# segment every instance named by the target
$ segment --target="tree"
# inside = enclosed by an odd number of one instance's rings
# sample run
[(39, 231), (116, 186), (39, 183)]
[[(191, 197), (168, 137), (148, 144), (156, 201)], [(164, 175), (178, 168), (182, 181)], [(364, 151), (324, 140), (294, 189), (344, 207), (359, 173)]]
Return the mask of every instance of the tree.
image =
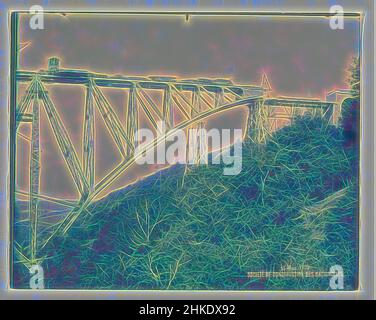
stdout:
[(349, 69), (349, 76), (347, 82), (352, 92), (352, 97), (347, 99), (342, 103), (342, 107), (341, 126), (343, 131), (343, 135), (345, 142), (345, 147), (349, 148), (358, 147), (359, 133), (360, 95), (360, 61), (358, 57), (354, 57), (350, 65)]
[(347, 80), (347, 82), (350, 87), (351, 88), (353, 97), (359, 99), (360, 97), (360, 61), (359, 57), (353, 57), (352, 61), (348, 70), (349, 72), (349, 77)]

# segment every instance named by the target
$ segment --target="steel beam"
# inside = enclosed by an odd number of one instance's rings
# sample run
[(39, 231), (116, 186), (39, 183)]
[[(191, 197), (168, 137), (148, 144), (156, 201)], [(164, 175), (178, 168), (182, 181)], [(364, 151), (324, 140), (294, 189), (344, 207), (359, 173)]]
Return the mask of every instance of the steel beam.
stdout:
[(85, 105), (84, 124), (84, 128), (83, 157), (83, 168), (85, 176), (88, 182), (90, 191), (92, 192), (94, 188), (95, 180), (95, 120), (93, 100), (92, 89), (91, 83), (88, 83), (86, 90)]
[(29, 210), (30, 232), (30, 260), (35, 261), (37, 253), (37, 243), (39, 200), (38, 196), (40, 192), (40, 138), (39, 134), (40, 128), (40, 117), (39, 102), (38, 89), (37, 87), (33, 94), (33, 99), (32, 114), (33, 116), (32, 121), (30, 155), (29, 176), (30, 181), (29, 184)]
[(163, 120), (165, 121), (166, 127), (167, 130), (173, 128), (173, 123), (174, 119), (173, 112), (173, 108), (171, 107), (172, 103), (171, 95), (171, 90), (170, 86), (166, 86), (168, 87), (165, 87), (163, 97), (163, 107), (162, 105), (163, 111)]
[(137, 104), (137, 88), (134, 86), (129, 89), (128, 105), (126, 111), (126, 133), (130, 141), (130, 145), (127, 146), (127, 153), (128, 157), (132, 157), (134, 153), (134, 149), (136, 148), (137, 141), (137, 136), (136, 136), (139, 126), (139, 120)]
[(118, 88), (130, 88), (134, 86), (139, 86), (145, 89), (155, 89), (162, 90), (167, 86), (174, 85), (180, 90), (195, 91), (198, 86), (202, 86), (207, 90), (211, 92), (216, 92), (222, 88), (226, 88), (240, 95), (247, 89), (255, 91), (255, 96), (263, 94), (263, 90), (260, 86), (248, 85), (237, 85), (228, 80), (224, 81), (220, 79), (180, 79), (172, 77), (137, 77), (117, 75), (111, 75), (95, 73), (82, 70), (68, 69), (62, 68), (54, 72), (44, 70), (36, 72), (32, 71), (21, 70), (16, 73), (17, 82), (30, 82), (37, 74), (43, 83), (68, 84), (77, 84), (86, 85), (89, 80), (93, 79), (97, 86), (101, 87)]

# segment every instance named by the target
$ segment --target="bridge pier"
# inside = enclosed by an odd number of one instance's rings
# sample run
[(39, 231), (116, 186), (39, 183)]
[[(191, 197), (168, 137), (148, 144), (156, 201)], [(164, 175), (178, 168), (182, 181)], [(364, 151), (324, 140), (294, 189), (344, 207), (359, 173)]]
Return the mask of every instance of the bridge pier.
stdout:
[(163, 119), (165, 123), (167, 130), (172, 129), (174, 125), (174, 119), (173, 108), (171, 107), (172, 101), (172, 97), (171, 88), (172, 87), (168, 86), (164, 89), (163, 100), (163, 107), (162, 105), (163, 111)]
[(269, 114), (270, 112), (269, 107), (264, 104), (264, 100), (260, 99), (249, 105), (249, 112), (247, 124), (247, 136), (253, 143), (263, 145), (261, 144), (265, 144), (269, 135)]
[[(187, 163), (190, 164), (197, 164), (195, 165), (206, 163), (207, 165), (208, 159), (208, 152), (207, 137), (204, 130), (205, 127), (203, 122), (199, 121), (195, 126), (190, 128), (189, 132), (188, 139), (186, 154)], [(192, 92), (192, 102), (193, 108), (190, 115), (192, 119), (197, 115), (195, 109), (199, 113), (203, 111), (200, 90), (198, 89)], [(221, 96), (217, 96), (215, 103), (219, 104), (221, 100)]]
[(29, 210), (30, 232), (30, 260), (35, 262), (37, 251), (37, 233), (39, 209), (40, 178), (40, 137), (39, 133), (40, 127), (40, 113), (39, 92), (37, 87), (33, 94), (32, 112), (31, 145), (30, 160), (29, 171), (30, 169), (29, 177), (30, 181), (29, 188)]
[(326, 96), (326, 101), (330, 103), (333, 103), (333, 124), (337, 126), (338, 126), (341, 119), (342, 113), (342, 104), (345, 99), (350, 98), (351, 98), (353, 93), (352, 93), (351, 89), (339, 89), (328, 92)]
[(329, 106), (324, 109), (323, 116), (323, 118), (330, 124), (336, 125), (337, 123), (338, 118), (336, 117), (340, 116), (338, 114), (338, 110), (335, 110), (334, 104)]
[(137, 91), (136, 93), (137, 87), (133, 86), (129, 89), (128, 104), (126, 110), (126, 134), (132, 144), (132, 145), (127, 144), (126, 149), (126, 153), (129, 158), (133, 155), (133, 151), (136, 146), (137, 142), (137, 134), (139, 126), (139, 120), (137, 102)]
[(337, 103), (332, 105), (332, 114), (333, 112), (332, 119), (332, 124), (336, 126), (338, 126), (342, 111), (341, 109), (341, 105)]
[(92, 87), (91, 83), (88, 83), (86, 89), (85, 106), (84, 129), (83, 157), (83, 163), (84, 173), (89, 185), (90, 191), (91, 193), (94, 189), (95, 181), (95, 175), (94, 173), (95, 169), (94, 158), (95, 136), (94, 109), (92, 91)]

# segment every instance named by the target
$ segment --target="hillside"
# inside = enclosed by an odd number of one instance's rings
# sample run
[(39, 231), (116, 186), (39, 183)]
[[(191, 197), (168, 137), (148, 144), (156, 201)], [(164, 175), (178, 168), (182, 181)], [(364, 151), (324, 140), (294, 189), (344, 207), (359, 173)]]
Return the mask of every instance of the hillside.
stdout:
[[(329, 278), (278, 278), (260, 279), (247, 277), (247, 272), (266, 271), (279, 271), (283, 268), (293, 268), (324, 272), (328, 272), (331, 266), (340, 264), (343, 268), (345, 289), (351, 290), (357, 287), (358, 197), (357, 185), (358, 181), (357, 154), (354, 148), (346, 145), (340, 130), (324, 123), (320, 119), (298, 118), (293, 125), (280, 130), (262, 147), (245, 142), (243, 148), (243, 169), (238, 176), (224, 176), (222, 165), (199, 166), (186, 168), (177, 165), (149, 177), (141, 182), (112, 194), (91, 206), (88, 214), (82, 216), (64, 238), (55, 238), (42, 253), (49, 257), (44, 263), (45, 277), (45, 287), (52, 288), (140, 289), (271, 290), (329, 290)], [(15, 282), (20, 286), (26, 286), (21, 275), (25, 272), (19, 264), (16, 270)]]

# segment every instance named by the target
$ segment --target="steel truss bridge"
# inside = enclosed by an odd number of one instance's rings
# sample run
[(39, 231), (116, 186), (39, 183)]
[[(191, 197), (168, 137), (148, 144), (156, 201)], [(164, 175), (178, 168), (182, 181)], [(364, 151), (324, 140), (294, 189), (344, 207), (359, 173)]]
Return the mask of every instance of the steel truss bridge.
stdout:
[[(191, 128), (203, 128), (206, 120), (213, 116), (232, 109), (247, 106), (249, 110), (247, 135), (254, 143), (263, 144), (276, 126), (278, 119), (293, 119), (296, 114), (307, 112), (318, 114), (334, 124), (338, 119), (341, 104), (337, 101), (321, 101), (317, 99), (310, 99), (286, 97), (271, 97), (271, 87), (265, 75), (260, 86), (244, 85), (237, 85), (226, 79), (181, 79), (163, 76), (135, 77), (112, 76), (80, 70), (61, 69), (55, 58), (50, 58), (48, 70), (36, 72), (32, 71), (16, 71), (16, 84), (27, 84), (27, 90), (17, 104), (16, 117), (16, 131), (19, 136), (19, 125), (25, 122), (31, 125), (31, 134), (27, 139), (30, 145), (29, 182), (29, 192), (15, 192), (27, 197), (30, 223), (30, 245), (25, 252), (19, 252), (25, 264), (29, 265), (39, 261), (38, 250), (43, 248), (53, 237), (65, 234), (78, 218), (96, 198), (99, 194), (110, 187), (116, 179), (132, 166), (141, 155), (135, 152), (136, 146), (135, 139), (141, 113), (145, 115), (153, 129), (159, 131), (158, 121), (165, 121), (167, 131), (145, 147), (145, 153), (167, 139), (172, 137), (180, 130)], [(41, 146), (40, 137), (40, 115), (42, 108), (47, 116), (62, 157), (79, 193), (79, 199), (74, 203), (42, 195), (40, 191), (40, 176), (42, 168), (40, 161)], [(83, 121), (82, 160), (78, 157), (76, 149), (55, 105), (46, 89), (49, 85), (66, 84), (82, 86), (86, 90)], [(100, 114), (121, 156), (121, 160), (101, 181), (95, 181), (95, 134), (96, 128), (94, 117), (96, 111)], [(55, 227), (48, 237), (42, 241), (38, 237), (39, 200), (51, 201), (71, 208), (69, 213)], [(125, 106), (126, 119), (120, 119), (103, 92), (102, 88), (118, 88), (128, 92), (128, 100)], [(151, 95), (150, 90), (157, 90), (163, 94), (163, 100), (160, 106)], [(174, 113), (179, 113), (184, 120), (174, 123)], [(196, 137), (199, 150), (200, 137)]]

